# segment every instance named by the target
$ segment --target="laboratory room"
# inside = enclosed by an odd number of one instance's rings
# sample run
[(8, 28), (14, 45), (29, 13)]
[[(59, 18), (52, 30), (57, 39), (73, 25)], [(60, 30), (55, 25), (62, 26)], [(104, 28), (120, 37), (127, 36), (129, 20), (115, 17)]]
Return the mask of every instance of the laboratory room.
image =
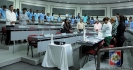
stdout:
[(0, 70), (133, 70), (133, 0), (0, 0)]

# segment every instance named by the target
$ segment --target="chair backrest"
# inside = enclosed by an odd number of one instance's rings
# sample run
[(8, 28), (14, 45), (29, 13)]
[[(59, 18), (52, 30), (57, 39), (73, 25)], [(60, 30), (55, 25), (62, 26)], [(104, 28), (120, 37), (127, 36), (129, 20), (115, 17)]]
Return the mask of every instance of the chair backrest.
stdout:
[(2, 29), (2, 33), (6, 33), (6, 26), (3, 26)]
[(61, 32), (57, 32), (56, 34), (61, 34)]
[(101, 49), (104, 43), (104, 41), (101, 41), (98, 46), (96, 54), (100, 49)]
[(38, 36), (36, 35), (29, 35), (28, 38), (28, 42), (32, 41), (34, 40), (29, 37), (33, 36)]

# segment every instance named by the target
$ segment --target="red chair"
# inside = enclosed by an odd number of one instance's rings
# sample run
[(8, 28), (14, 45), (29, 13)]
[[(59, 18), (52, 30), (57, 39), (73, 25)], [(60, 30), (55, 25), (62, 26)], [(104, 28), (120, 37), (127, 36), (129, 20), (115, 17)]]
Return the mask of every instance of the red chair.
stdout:
[(3, 26), (2, 29), (2, 33), (1, 44), (3, 40), (6, 36), (6, 26)]
[(59, 34), (61, 34), (61, 32), (57, 32), (56, 35)]
[(29, 35), (28, 38), (28, 45), (27, 52), (27, 56), (29, 53), (29, 49), (31, 45), (31, 49), (32, 59), (33, 57), (33, 47), (36, 48), (37, 48), (37, 41), (36, 41), (29, 37), (36, 36), (38, 35)]
[(89, 55), (93, 55), (95, 59), (95, 64), (96, 62), (96, 57), (95, 57), (100, 49), (102, 48), (104, 41), (102, 41), (102, 43), (101, 41), (96, 49), (92, 49), (88, 50), (85, 54), (85, 59), (83, 65), (88, 61)]

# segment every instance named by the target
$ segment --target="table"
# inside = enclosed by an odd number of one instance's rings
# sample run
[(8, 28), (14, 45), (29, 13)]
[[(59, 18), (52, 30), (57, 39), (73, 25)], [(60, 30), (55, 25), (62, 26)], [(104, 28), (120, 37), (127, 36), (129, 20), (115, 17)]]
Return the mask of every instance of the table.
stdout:
[(61, 70), (69, 70), (68, 67), (73, 66), (74, 62), (73, 64), (73, 58), (72, 53), (73, 55), (71, 44), (66, 44), (64, 45), (49, 45), (48, 49), (46, 51), (46, 55), (45, 53), (44, 59), (42, 63), (42, 66), (45, 67), (57, 67)]
[[(63, 41), (67, 43), (67, 44), (71, 44), (75, 43), (79, 40), (81, 40), (82, 36), (82, 34), (68, 34), (64, 35), (54, 35), (53, 37), (55, 42), (56, 41)], [(30, 39), (37, 41), (38, 50), (38, 54), (39, 53), (45, 52), (48, 47), (49, 44), (51, 40), (50, 41), (51, 38), (50, 37), (38, 36), (34, 36), (29, 38), (32, 38)]]

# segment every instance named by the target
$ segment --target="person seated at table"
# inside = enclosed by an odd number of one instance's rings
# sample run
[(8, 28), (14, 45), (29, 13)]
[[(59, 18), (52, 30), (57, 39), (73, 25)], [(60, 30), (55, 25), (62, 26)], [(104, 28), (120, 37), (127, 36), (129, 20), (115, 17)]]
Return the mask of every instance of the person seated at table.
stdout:
[[(102, 29), (104, 40), (104, 41), (103, 47), (109, 47), (111, 39), (112, 39), (112, 25), (109, 21), (109, 18), (107, 17), (106, 16), (103, 20), (104, 23)], [(102, 61), (109, 57), (109, 52), (106, 52), (102, 55), (101, 60)]]
[(23, 26), (27, 25), (27, 22), (29, 22), (29, 19), (26, 13), (27, 9), (25, 8), (22, 9), (22, 14), (20, 14), (19, 19), (20, 26), (21, 25), (25, 25)]
[(125, 26), (128, 27), (129, 21), (128, 22), (127, 17), (125, 17)]
[(71, 24), (73, 25), (75, 22), (75, 16), (73, 15), (71, 19)]
[(84, 30), (85, 28), (85, 26), (82, 19), (79, 20), (81, 21), (77, 23), (77, 28), (78, 32), (80, 32)]
[(96, 20), (95, 25), (94, 23), (94, 27), (95, 31), (100, 31), (102, 27), (102, 24), (98, 21), (100, 20)]
[(130, 29), (133, 29), (133, 21), (131, 16), (129, 19), (129, 25)]
[(57, 20), (58, 24), (59, 23), (61, 22), (61, 18), (59, 13)]
[(72, 30), (71, 24), (70, 24), (68, 19), (65, 19), (65, 24), (64, 22), (63, 29), (64, 29), (66, 33), (71, 33), (71, 28)]
[(110, 21), (112, 25), (112, 37), (115, 37), (117, 32), (117, 27), (118, 25), (116, 23), (116, 18), (112, 17), (110, 20)]
[(93, 17), (91, 17), (90, 24), (94, 24), (95, 22)]

